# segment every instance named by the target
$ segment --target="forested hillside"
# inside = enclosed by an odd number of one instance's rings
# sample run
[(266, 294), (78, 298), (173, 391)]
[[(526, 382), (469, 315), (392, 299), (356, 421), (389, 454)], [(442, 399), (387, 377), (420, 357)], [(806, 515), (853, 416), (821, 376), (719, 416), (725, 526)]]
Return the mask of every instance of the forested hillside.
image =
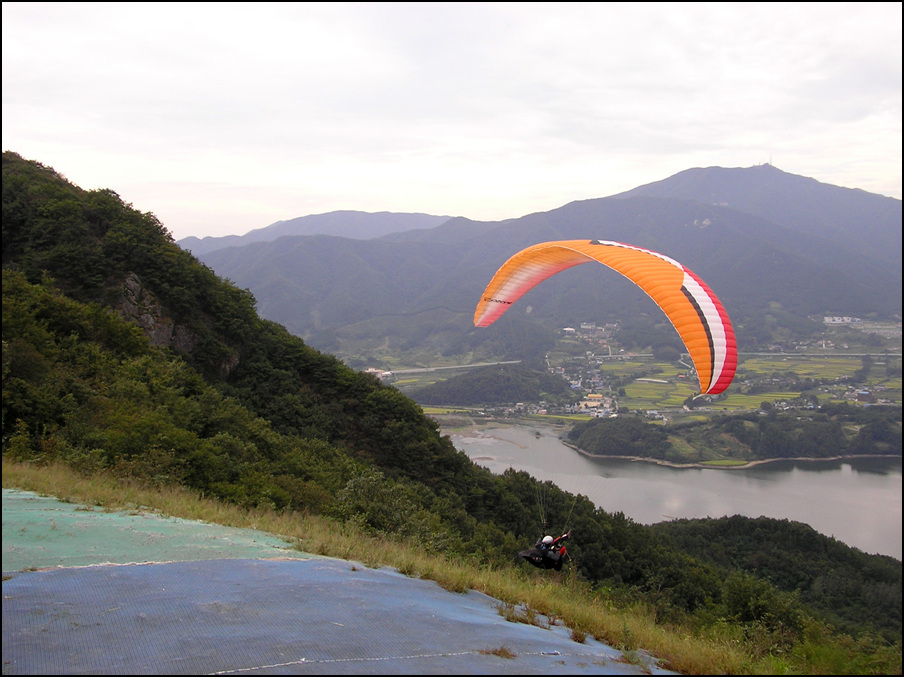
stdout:
[(523, 364), (482, 367), (457, 377), (449, 379), (418, 389), (411, 394), (416, 401), (425, 404), (447, 405), (451, 403), (464, 406), (495, 404), (512, 404), (518, 401), (572, 403), (580, 398), (570, 387), (569, 383), (558, 374), (551, 374), (546, 370), (531, 369)]
[[(2, 182), (3, 348), (3, 456), (32, 463), (63, 462), (85, 473), (109, 473), (155, 485), (174, 484), (242, 506), (321, 514), (391, 538), (404, 538), (472, 565), (512, 566), (513, 554), (533, 542), (547, 519), (552, 528), (574, 529), (573, 562), (577, 574), (617, 601), (647, 599), (663, 622), (686, 621), (701, 629), (726, 622), (759, 634), (758, 650), (788, 651), (801, 642), (833, 635), (821, 621), (821, 607), (856, 637), (900, 638), (900, 592), (895, 615), (865, 599), (834, 603), (834, 592), (801, 601), (798, 584), (785, 576), (771, 578), (768, 567), (747, 570), (735, 561), (708, 557), (665, 534), (596, 508), (586, 498), (570, 495), (518, 471), (496, 476), (470, 462), (414, 403), (395, 389), (312, 348), (282, 327), (257, 316), (253, 295), (220, 278), (175, 244), (167, 230), (152, 214), (137, 212), (111, 190), (83, 191), (49, 168), (5, 151)], [(900, 591), (900, 562), (885, 557), (857, 556), (847, 572), (865, 585), (878, 581)], [(806, 556), (822, 562), (829, 539), (814, 533)], [(545, 495), (543, 515), (536, 497)]]
[[(756, 519), (734, 516), (729, 518), (682, 520), (654, 525), (650, 528), (664, 537), (667, 543), (701, 560), (725, 569), (755, 574), (783, 590), (795, 591), (803, 602), (816, 608), (836, 627), (855, 632), (870, 622), (851, 600), (861, 600), (877, 615), (890, 619), (885, 632), (890, 643), (900, 638), (901, 601), (902, 591), (899, 564), (887, 557), (881, 566), (872, 557), (822, 536), (805, 524), (762, 517)], [(848, 606), (843, 614), (837, 610)], [(865, 571), (871, 572), (866, 576), (860, 575)]]
[[(783, 172), (769, 163), (745, 168), (708, 167), (685, 170), (666, 179), (632, 189), (616, 196), (620, 198), (643, 196), (691, 199), (707, 204), (720, 204), (782, 224), (794, 224), (795, 230), (835, 241), (864, 255), (889, 264), (900, 273), (902, 240), (901, 223), (901, 200), (860, 190), (822, 183), (814, 179)], [(851, 237), (851, 224), (857, 224), (857, 237)]]
[[(591, 455), (648, 458), (678, 463), (697, 462), (708, 459), (707, 450), (719, 453), (721, 457), (747, 461), (786, 458), (830, 458), (842, 456), (875, 455), (901, 456), (902, 450), (901, 408), (877, 406), (866, 408), (846, 404), (824, 404), (817, 410), (808, 410), (805, 418), (797, 412), (756, 411), (711, 417), (704, 421), (693, 421), (671, 425), (667, 429), (637, 417), (599, 418), (577, 423), (568, 433), (569, 442)], [(669, 437), (683, 440), (685, 451), (679, 454)], [(685, 448), (697, 448), (702, 452), (696, 457), (689, 457)]]

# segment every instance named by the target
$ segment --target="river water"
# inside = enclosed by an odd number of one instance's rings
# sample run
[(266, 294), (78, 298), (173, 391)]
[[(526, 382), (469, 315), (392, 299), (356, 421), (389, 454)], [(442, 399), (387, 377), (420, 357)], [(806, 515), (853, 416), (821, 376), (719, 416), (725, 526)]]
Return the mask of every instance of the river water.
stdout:
[(871, 554), (883, 554), (902, 559), (902, 458), (868, 458), (827, 461), (777, 461), (740, 469), (676, 468), (645, 462), (587, 457), (560, 442), (560, 429), (517, 425), (449, 433), (454, 445), (477, 463), (498, 474), (510, 467), (527, 472), (539, 480), (548, 480), (567, 491), (584, 495), (607, 512), (622, 512), (638, 523), (649, 524), (676, 518), (722, 517), (738, 514), (753, 517), (761, 516), (803, 522), (826, 535)]

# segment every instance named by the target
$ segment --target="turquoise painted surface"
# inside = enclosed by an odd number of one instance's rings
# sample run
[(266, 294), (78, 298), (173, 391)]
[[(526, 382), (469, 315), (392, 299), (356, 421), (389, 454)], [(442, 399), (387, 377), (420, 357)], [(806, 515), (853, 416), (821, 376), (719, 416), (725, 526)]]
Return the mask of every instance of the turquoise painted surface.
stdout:
[(107, 563), (117, 564), (225, 559), (295, 558), (307, 559), (315, 556), (297, 550), (292, 543), (257, 530), (234, 528), (137, 511), (107, 512), (100, 508), (65, 502), (31, 492), (2, 489), (2, 563), (4, 572), (53, 567), (86, 566)]

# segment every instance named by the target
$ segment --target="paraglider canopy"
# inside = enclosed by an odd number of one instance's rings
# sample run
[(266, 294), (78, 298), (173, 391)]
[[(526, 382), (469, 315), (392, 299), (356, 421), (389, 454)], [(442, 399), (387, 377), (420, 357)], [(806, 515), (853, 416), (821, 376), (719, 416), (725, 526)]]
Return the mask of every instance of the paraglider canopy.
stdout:
[(541, 243), (518, 252), (502, 265), (488, 284), (475, 310), (474, 323), (476, 327), (488, 327), (500, 317), (522, 296), (541, 282), (555, 274), (579, 264), (596, 261), (616, 270), (636, 284), (659, 305), (678, 332), (695, 366), (702, 394), (719, 394), (731, 384), (737, 365), (737, 349), (735, 335), (727, 313), (718, 298), (700, 278), (680, 263), (662, 254), (627, 244), (604, 240), (564, 240)]

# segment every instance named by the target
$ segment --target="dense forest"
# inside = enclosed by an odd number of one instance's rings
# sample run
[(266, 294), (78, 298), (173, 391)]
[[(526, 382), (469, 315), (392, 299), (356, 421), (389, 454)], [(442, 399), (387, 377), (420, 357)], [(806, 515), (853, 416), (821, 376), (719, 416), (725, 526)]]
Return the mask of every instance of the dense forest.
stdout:
[[(794, 591), (803, 603), (811, 606), (836, 627), (853, 628), (868, 622), (862, 610), (867, 606), (875, 614), (891, 619), (900, 619), (901, 581), (891, 569), (873, 568), (871, 557), (855, 549), (839, 547), (805, 524), (762, 517), (756, 519), (735, 516), (719, 519), (685, 519), (650, 526), (651, 530), (661, 536), (665, 542), (700, 560), (730, 571), (754, 574), (784, 591)], [(865, 578), (858, 573), (870, 569), (871, 575)], [(860, 600), (864, 605), (856, 604), (852, 600)]]
[[(324, 515), (473, 562), (512, 567), (513, 554), (535, 539), (546, 521), (553, 527), (574, 529), (573, 559), (577, 574), (614, 597), (648, 598), (662, 620), (691, 619), (699, 625), (733, 623), (766, 635), (775, 650), (788, 650), (815, 622), (831, 632), (901, 646), (901, 562), (888, 557), (866, 555), (800, 526), (739, 519), (705, 521), (697, 533), (684, 524), (644, 527), (515, 470), (497, 476), (469, 461), (409, 397), (311, 347), (279, 325), (258, 318), (253, 295), (220, 278), (177, 245), (153, 214), (136, 211), (111, 190), (83, 191), (49, 168), (6, 151), (2, 161), (2, 375), (2, 450), (5, 457), (35, 463), (63, 462), (87, 474), (104, 472), (152, 484), (176, 484), (241, 506), (303, 511)], [(794, 558), (782, 559), (774, 552), (788, 527), (806, 533)], [(808, 568), (794, 576), (795, 562), (808, 559)], [(741, 551), (763, 555), (755, 567)], [(835, 579), (815, 576), (819, 568), (837, 573)], [(537, 495), (544, 494), (545, 514), (539, 513)], [(865, 593), (855, 597), (838, 592), (855, 588)]]
[[(677, 463), (699, 462), (712, 458), (712, 452), (720, 457), (748, 461), (788, 458), (827, 458), (862, 455), (902, 455), (901, 407), (887, 406), (860, 407), (844, 404), (823, 404), (817, 409), (793, 412), (777, 412), (773, 406), (766, 406), (761, 410), (714, 416), (704, 421), (692, 421), (665, 426), (657, 425), (638, 416), (625, 416), (579, 422), (567, 433), (568, 441), (591, 455), (637, 457)], [(685, 442), (680, 453), (669, 437), (678, 438)], [(689, 455), (687, 448), (697, 449), (697, 454)]]
[(564, 404), (576, 402), (581, 398), (560, 375), (551, 374), (545, 370), (532, 369), (524, 364), (496, 365), (475, 369), (471, 372), (418, 389), (410, 393), (413, 399), (422, 404), (473, 406), (503, 404), (511, 404), (521, 401), (530, 402), (547, 401)]

